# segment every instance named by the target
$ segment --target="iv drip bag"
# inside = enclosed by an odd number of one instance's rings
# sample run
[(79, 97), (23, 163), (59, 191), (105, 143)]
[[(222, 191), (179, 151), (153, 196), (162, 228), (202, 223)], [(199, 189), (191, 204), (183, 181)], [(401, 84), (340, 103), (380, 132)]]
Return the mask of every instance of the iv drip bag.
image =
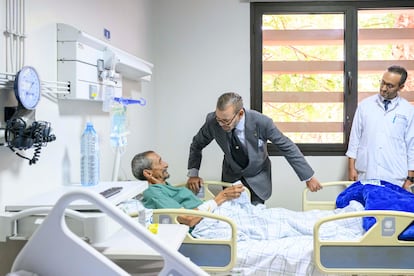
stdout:
[(129, 133), (127, 122), (126, 113), (126, 106), (115, 101), (111, 108), (111, 123), (110, 142), (112, 147), (117, 148), (125, 147), (127, 144), (127, 136)]

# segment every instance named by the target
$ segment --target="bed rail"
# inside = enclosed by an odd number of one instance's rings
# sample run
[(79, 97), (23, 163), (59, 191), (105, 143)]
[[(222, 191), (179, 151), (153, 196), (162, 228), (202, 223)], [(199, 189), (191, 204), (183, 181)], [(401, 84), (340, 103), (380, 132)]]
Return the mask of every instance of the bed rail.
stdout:
[[(310, 200), (309, 197), (310, 190), (306, 187), (303, 192), (302, 199), (302, 210), (305, 211), (315, 209), (328, 210), (332, 210), (336, 208), (336, 206), (335, 199), (331, 200)], [(353, 183), (355, 182), (351, 181), (332, 181), (330, 182), (325, 182), (321, 183), (321, 184), (323, 188), (327, 188), (336, 187), (342, 190), (346, 189), (349, 186)]]
[(91, 202), (125, 229), (160, 253), (164, 259), (164, 266), (159, 275), (207, 275), (204, 271), (182, 255), (166, 246), (146, 229), (137, 223), (111, 203), (101, 196), (95, 193), (88, 191), (79, 189), (64, 194), (57, 202), (48, 215), (17, 256), (12, 267), (12, 273), (23, 270), (35, 273), (39, 275), (59, 275), (63, 276), (76, 275), (130, 275), (76, 235), (68, 227), (64, 219), (65, 211), (69, 204), (74, 200), (83, 199)]
[(204, 270), (210, 272), (226, 272), (231, 270), (235, 265), (237, 258), (236, 254), (237, 248), (237, 229), (235, 223), (230, 219), (226, 217), (203, 211), (182, 209), (157, 209), (153, 211), (153, 217), (154, 223), (179, 223), (177, 219), (180, 215), (195, 216), (214, 219), (223, 221), (229, 225), (231, 229), (231, 235), (230, 239), (204, 239), (192, 237), (190, 233), (188, 233), (179, 251)]
[[(320, 270), (327, 273), (386, 275), (399, 275), (414, 274), (414, 241), (399, 240), (399, 236), (414, 220), (414, 213), (395, 211), (361, 211), (359, 212), (346, 213), (324, 218), (320, 220), (315, 224), (314, 231), (314, 250), (315, 262)], [(374, 217), (376, 220), (375, 224), (359, 239), (354, 241), (332, 240), (321, 240), (319, 235), (321, 226), (331, 221), (356, 217)]]

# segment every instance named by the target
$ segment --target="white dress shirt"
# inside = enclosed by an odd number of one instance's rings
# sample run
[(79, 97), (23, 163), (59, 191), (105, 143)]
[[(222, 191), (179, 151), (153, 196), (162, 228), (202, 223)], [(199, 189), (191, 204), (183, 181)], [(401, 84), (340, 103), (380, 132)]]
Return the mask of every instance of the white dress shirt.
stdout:
[(235, 131), (234, 131), (240, 141), (243, 145), (245, 147), (246, 147), (245, 134), (245, 116), (243, 115), (239, 122), (235, 127)]

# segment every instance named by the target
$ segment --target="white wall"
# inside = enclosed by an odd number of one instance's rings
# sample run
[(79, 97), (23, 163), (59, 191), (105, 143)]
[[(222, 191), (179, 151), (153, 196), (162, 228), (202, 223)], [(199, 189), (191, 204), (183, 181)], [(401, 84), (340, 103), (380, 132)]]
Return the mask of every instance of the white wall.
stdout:
[[(159, 107), (156, 129), (160, 133), (158, 142), (161, 152), (165, 158), (170, 163), (172, 175), (172, 182), (185, 181), (187, 170), (187, 158), (192, 138), (204, 121), (207, 113), (215, 110), (217, 97), (227, 91), (235, 91), (244, 96), (246, 106), (250, 106), (249, 99), (250, 84), (249, 24), (249, 4), (241, 3), (237, 0), (215, 0), (211, 1), (199, 0), (194, 1), (186, 0), (176, 0), (174, 1), (154, 1), (156, 17), (154, 50), (156, 54), (157, 74), (154, 79), (158, 96), (157, 100)], [(201, 176), (207, 179), (220, 179), (222, 154), (214, 140), (209, 147), (205, 149), (201, 172)]]
[[(186, 181), (188, 149), (192, 138), (203, 122), (207, 112), (214, 110), (217, 97), (225, 91), (236, 91), (243, 96), (246, 107), (250, 107), (250, 71), (249, 4), (238, 0), (118, 0), (114, 9), (112, 0), (74, 0), (70, 1), (56, 0), (27, 1), (27, 56), (26, 63), (36, 67), (43, 80), (56, 80), (55, 22), (69, 23), (98, 38), (103, 39), (103, 28), (110, 28), (112, 37), (110, 43), (154, 64), (153, 77), (150, 83), (124, 83), (124, 94), (136, 97), (145, 97), (148, 103), (146, 107), (133, 106), (127, 107), (131, 133), (128, 137), (127, 151), (122, 157), (120, 179), (132, 179), (130, 172), (130, 160), (135, 153), (150, 149), (156, 150), (169, 163), (172, 183)], [(79, 138), (86, 121), (92, 119), (101, 137), (102, 165), (102, 180), (110, 180), (114, 155), (109, 145), (109, 115), (101, 112), (100, 104), (86, 103), (53, 102), (43, 98), (37, 109), (36, 119), (50, 121), (58, 139), (44, 147), (38, 163), (31, 166), (24, 160), (17, 157), (8, 148), (0, 148), (0, 207), (18, 199), (22, 199), (61, 184), (62, 174), (61, 166), (64, 152), (68, 148), (72, 167), (71, 174), (73, 182), (79, 181)], [(272, 157), (274, 190), (273, 195), (267, 204), (271, 206), (279, 206), (301, 210), (301, 193), (305, 184), (300, 182), (283, 157)], [(320, 181), (343, 179), (345, 175), (346, 161), (345, 157), (307, 157)], [(200, 175), (206, 179), (220, 179), (222, 153), (213, 141), (205, 151)], [(0, 62), (0, 72), (4, 71), (3, 62)], [(2, 102), (10, 99), (2, 95)], [(0, 43), (3, 48), (3, 36)]]
[[(152, 63), (152, 57), (150, 15), (150, 0), (118, 0), (114, 9), (114, 2), (109, 0), (76, 0), (70, 1), (40, 0), (38, 1), (26, 1), (26, 64), (34, 66), (37, 70), (42, 80), (56, 81), (57, 70), (56, 65), (56, 22), (64, 23), (72, 25), (85, 32), (104, 41), (103, 28), (111, 30), (111, 39), (108, 43), (131, 53)], [(101, 179), (105, 181), (111, 180), (113, 163), (115, 155), (109, 143), (109, 131), (110, 125), (109, 114), (101, 111), (101, 104), (92, 102), (70, 101), (62, 101), (54, 102), (43, 96), (36, 110), (36, 119), (50, 121), (57, 139), (43, 148), (39, 160), (36, 164), (29, 166), (28, 162), (16, 156), (7, 148), (0, 148), (0, 207), (17, 200), (22, 200), (34, 194), (42, 192), (62, 184), (62, 163), (65, 149), (68, 150), (71, 167), (71, 181), (79, 183), (80, 179), (79, 155), (80, 149), (80, 136), (87, 120), (92, 120), (101, 139)], [(122, 157), (122, 168), (120, 172), (120, 179), (132, 179), (129, 167), (129, 163), (134, 153), (153, 145), (155, 141), (149, 135), (145, 135), (143, 129), (148, 129), (151, 124), (148, 119), (153, 117), (152, 113), (156, 110), (154, 98), (153, 83), (137, 83), (125, 81), (124, 86), (124, 95), (130, 97), (144, 97), (149, 103), (144, 107), (133, 105), (128, 108), (128, 115), (131, 126), (131, 133), (128, 137), (128, 144), (127, 151)], [(5, 63), (2, 55), (0, 66), (0, 71), (5, 72)], [(1, 54), (4, 54), (4, 39), (1, 35)], [(7, 96), (13, 98), (12, 92), (3, 92), (2, 99)], [(4, 19), (4, 9), (2, 8), (0, 17)], [(4, 100), (2, 100), (0, 107), (3, 113)], [(32, 151), (28, 150), (27, 155), (32, 157)], [(0, 5), (4, 6), (5, 0), (2, 0)], [(3, 31), (5, 26), (1, 25)], [(0, 24), (4, 24), (2, 19)]]

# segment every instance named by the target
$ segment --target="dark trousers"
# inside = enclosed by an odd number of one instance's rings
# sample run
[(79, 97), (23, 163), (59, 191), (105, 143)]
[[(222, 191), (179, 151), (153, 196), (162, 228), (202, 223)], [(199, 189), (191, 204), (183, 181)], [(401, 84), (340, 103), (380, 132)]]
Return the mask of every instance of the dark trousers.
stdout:
[(254, 205), (260, 204), (264, 204), (265, 201), (259, 197), (247, 183), (244, 179), (243, 176), (240, 180), (246, 188), (248, 188), (250, 192), (251, 196), (251, 203)]

